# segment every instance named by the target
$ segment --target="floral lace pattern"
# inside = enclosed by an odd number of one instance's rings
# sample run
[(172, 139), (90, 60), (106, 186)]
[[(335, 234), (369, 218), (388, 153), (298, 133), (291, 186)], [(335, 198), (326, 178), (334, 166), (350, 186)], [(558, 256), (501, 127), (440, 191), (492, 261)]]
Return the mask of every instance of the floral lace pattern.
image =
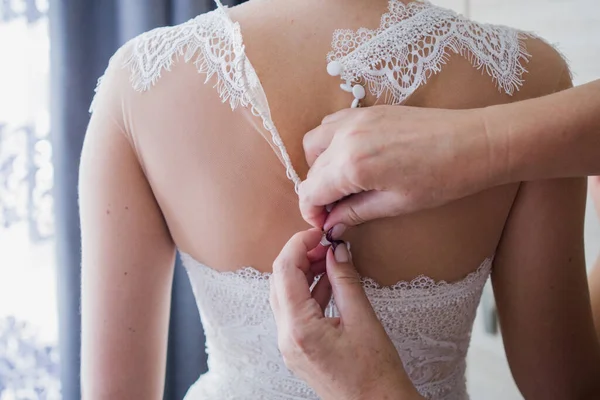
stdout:
[(328, 62), (338, 61), (344, 66), (341, 79), (367, 84), (372, 94), (379, 98), (384, 95), (387, 104), (400, 104), (405, 100), (433, 74), (441, 71), (443, 65), (449, 57), (449, 51), (468, 57), (476, 68), (485, 70), (497, 84), (498, 88), (510, 95), (523, 84), (522, 74), (526, 71), (522, 64), (530, 57), (524, 47), (523, 41), (528, 35), (508, 27), (476, 23), (457, 14), (453, 11), (435, 6), (426, 1), (415, 1), (406, 5), (398, 0), (390, 0), (388, 13), (382, 15), (380, 28), (375, 30), (362, 28), (357, 31), (347, 30), (337, 30), (334, 34), (331, 51), (327, 57)]
[[(209, 370), (190, 390), (187, 399), (247, 398), (266, 399), (318, 399), (315, 393), (285, 367), (277, 346), (277, 332), (269, 302), (269, 275), (248, 267), (234, 272), (219, 272), (203, 265), (186, 253), (181, 254), (196, 297), (206, 335)], [(379, 318), (403, 360), (407, 373), (422, 395), (429, 399), (467, 399), (465, 376), (465, 361), (470, 339), (470, 334), (483, 287), (491, 271), (492, 258), (483, 261), (479, 268), (462, 280), (453, 283), (439, 282), (424, 276), (390, 286), (381, 286), (369, 278), (362, 278), (363, 286)], [(339, 315), (333, 300), (325, 311), (329, 315)]]
[[(229, 102), (233, 110), (239, 106), (247, 107), (250, 103), (249, 90), (260, 86), (258, 78), (245, 55), (239, 24), (232, 23), (224, 12), (220, 9), (199, 16), (185, 23), (172, 27), (161, 27), (147, 32), (129, 41), (117, 52), (121, 57), (114, 56), (109, 63), (109, 67), (114, 64), (114, 59), (121, 58), (125, 60), (121, 67), (130, 69), (133, 88), (137, 91), (143, 92), (149, 90), (162, 76), (163, 71), (170, 71), (175, 61), (181, 56), (186, 63), (193, 61), (199, 72), (205, 74), (207, 83), (214, 75), (217, 79), (216, 87), (222, 100)], [(102, 77), (99, 81), (98, 89), (102, 81)]]

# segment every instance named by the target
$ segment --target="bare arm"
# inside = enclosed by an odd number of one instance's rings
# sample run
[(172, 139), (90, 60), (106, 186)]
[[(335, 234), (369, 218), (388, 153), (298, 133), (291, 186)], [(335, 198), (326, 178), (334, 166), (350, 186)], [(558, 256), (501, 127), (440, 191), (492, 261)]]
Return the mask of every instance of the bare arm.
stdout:
[(174, 257), (174, 246), (159, 208), (124, 129), (119, 92), (129, 84), (127, 80), (115, 75), (106, 77), (86, 137), (81, 161), (80, 180), (80, 205), (82, 236), (82, 396), (85, 400), (108, 399), (112, 400), (149, 399), (162, 399), (165, 369), (170, 298)]
[(593, 325), (586, 274), (583, 241), (583, 227), (586, 185), (583, 178), (572, 178), (523, 183), (509, 217), (497, 254), (493, 275), (493, 281), (504, 342), (511, 370), (520, 390), (526, 399), (596, 399), (600, 392), (600, 352)]
[[(595, 175), (600, 174), (600, 79), (582, 86), (566, 90), (547, 96), (515, 103), (490, 107), (483, 111), (492, 158), (490, 162), (500, 176), (499, 181), (505, 183), (530, 180)], [(563, 76), (563, 80), (568, 80), (568, 76)]]

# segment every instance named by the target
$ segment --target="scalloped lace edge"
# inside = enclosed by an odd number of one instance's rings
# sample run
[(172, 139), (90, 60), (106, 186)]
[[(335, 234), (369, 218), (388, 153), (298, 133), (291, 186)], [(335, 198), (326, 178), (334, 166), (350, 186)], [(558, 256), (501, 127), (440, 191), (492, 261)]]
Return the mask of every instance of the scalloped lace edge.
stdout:
[[(450, 57), (450, 51), (468, 59), (475, 69), (486, 71), (500, 90), (511, 96), (525, 83), (522, 75), (528, 70), (522, 65), (530, 60), (531, 56), (524, 45), (527, 38), (538, 38), (535, 34), (521, 31), (504, 26), (488, 24), (480, 24), (469, 20), (450, 10), (433, 5), (428, 0), (418, 0), (405, 4), (398, 0), (390, 0), (387, 13), (382, 15), (379, 28), (375, 29), (361, 28), (357, 30), (339, 29), (334, 32), (331, 51), (327, 55), (327, 62), (338, 60), (345, 66), (349, 63), (354, 63), (353, 73), (342, 74), (342, 79), (357, 82), (364, 81), (373, 95), (379, 98), (385, 93), (385, 101), (393, 105), (401, 104), (419, 87), (427, 82), (428, 78), (432, 75), (440, 72)], [(514, 44), (511, 48), (505, 50), (508, 54), (511, 70), (505, 73), (484, 57), (485, 53), (476, 47), (487, 39), (483, 35), (477, 43), (471, 43), (470, 39), (457, 30), (443, 38), (437, 37), (441, 41), (434, 46), (436, 53), (428, 55), (422, 63), (422, 72), (414, 77), (414, 81), (408, 88), (397, 88), (397, 79), (391, 77), (394, 72), (386, 67), (379, 70), (371, 70), (361, 59), (361, 51), (370, 46), (366, 46), (376, 41), (391, 40), (396, 32), (399, 35), (404, 34), (406, 25), (422, 23), (434, 25), (428, 18), (432, 15), (439, 19), (434, 22), (443, 24), (452, 22), (458, 26), (474, 25), (491, 36), (496, 35), (495, 40), (504, 40), (504, 44)], [(338, 40), (342, 36), (359, 44), (339, 57), (340, 47)], [(398, 54), (392, 54), (392, 49), (388, 48), (388, 58), (397, 60), (401, 58)], [(399, 19), (398, 11), (406, 14)], [(363, 43), (363, 37), (369, 37), (367, 41)], [(436, 37), (430, 31), (429, 36)]]
[[(410, 280), (401, 280), (391, 285), (382, 285), (372, 278), (361, 276), (361, 282), (366, 289), (381, 291), (405, 291), (441, 289), (457, 289), (463, 287), (468, 288), (476, 281), (486, 279), (492, 269), (494, 256), (486, 258), (475, 270), (469, 273), (463, 278), (456, 281), (437, 280), (422, 274)], [(272, 272), (262, 272), (251, 266), (246, 266), (233, 271), (219, 271), (204, 264), (198, 261), (191, 255), (181, 250), (178, 250), (181, 255), (183, 260), (188, 262), (203, 269), (215, 277), (229, 277), (238, 279), (260, 281), (267, 283), (272, 275)]]

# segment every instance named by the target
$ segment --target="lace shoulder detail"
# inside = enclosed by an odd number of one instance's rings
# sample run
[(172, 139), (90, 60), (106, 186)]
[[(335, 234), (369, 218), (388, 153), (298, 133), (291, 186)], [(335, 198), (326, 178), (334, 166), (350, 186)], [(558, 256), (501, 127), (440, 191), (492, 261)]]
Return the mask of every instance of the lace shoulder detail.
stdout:
[(263, 289), (269, 287), (269, 279), (272, 274), (267, 272), (262, 272), (252, 267), (244, 267), (240, 269), (232, 271), (219, 271), (203, 264), (196, 260), (189, 254), (179, 250), (179, 253), (183, 263), (188, 268), (196, 267), (202, 270), (208, 276), (212, 279), (217, 279), (223, 281), (230, 281), (234, 285), (243, 282), (255, 289)]
[[(122, 67), (130, 69), (130, 80), (134, 89), (140, 92), (148, 91), (162, 76), (163, 71), (169, 71), (177, 59), (182, 58), (186, 63), (193, 62), (200, 73), (206, 74), (206, 83), (215, 75), (217, 79), (216, 87), (222, 100), (229, 101), (232, 109), (250, 104), (250, 100), (247, 95), (249, 89), (256, 88), (259, 84), (258, 78), (246, 59), (239, 25), (231, 22), (222, 8), (209, 12), (177, 26), (157, 28), (142, 34), (125, 44), (113, 57), (109, 63), (109, 69), (119, 59)], [(100, 77), (96, 92), (103, 81)]]
[(453, 282), (448, 282), (444, 280), (437, 281), (430, 277), (421, 275), (409, 281), (401, 281), (389, 286), (383, 286), (371, 278), (366, 277), (362, 277), (361, 281), (366, 291), (374, 293), (377, 292), (388, 298), (409, 297), (420, 297), (424, 295), (429, 298), (441, 295), (455, 295), (464, 290), (468, 290), (481, 284), (485, 283), (491, 271), (493, 261), (493, 257), (489, 257), (482, 262), (478, 268), (459, 281)]
[[(437, 281), (430, 277), (424, 275), (420, 275), (409, 281), (401, 280), (391, 285), (382, 285), (372, 278), (361, 276), (360, 280), (365, 290), (370, 296), (390, 298), (423, 297), (430, 298), (439, 294), (453, 296), (464, 290), (469, 290), (485, 283), (491, 271), (494, 257), (488, 257), (481, 263), (477, 269), (458, 281), (448, 282), (444, 280)], [(250, 282), (255, 289), (268, 287), (272, 272), (262, 272), (250, 266), (232, 271), (219, 271), (209, 267), (197, 261), (190, 255), (180, 250), (179, 252), (186, 266), (197, 266), (214, 279), (229, 280), (233, 283)]]
[(477, 69), (481, 69), (491, 76), (499, 90), (511, 95), (523, 84), (522, 74), (527, 71), (523, 65), (531, 58), (525, 48), (524, 39), (534, 36), (508, 27), (473, 22), (450, 10), (435, 6), (424, 0), (411, 2), (407, 5), (398, 0), (389, 0), (389, 13), (383, 14), (379, 29), (339, 30), (335, 31), (332, 44), (332, 51), (327, 55), (328, 62), (339, 61), (343, 67), (341, 78), (347, 81), (367, 83), (372, 94), (379, 98), (384, 95), (387, 102), (399, 105), (433, 74), (440, 72), (443, 64), (447, 61), (451, 52), (467, 57)]
[[(186, 63), (193, 62), (199, 73), (206, 75), (205, 84), (213, 77), (217, 77), (215, 87), (222, 101), (228, 102), (233, 110), (239, 107), (249, 107), (254, 115), (260, 117), (266, 130), (270, 133), (272, 142), (277, 146), (286, 169), (287, 177), (294, 183), (297, 192), (301, 180), (292, 165), (289, 155), (272, 119), (266, 96), (256, 72), (246, 55), (240, 25), (229, 17), (226, 7), (217, 0), (217, 9), (197, 17), (185, 23), (171, 27), (161, 27), (144, 33), (125, 44), (111, 59), (107, 71), (118, 62), (121, 68), (128, 68), (130, 72), (130, 80), (134, 89), (139, 92), (145, 92), (155, 85), (162, 75), (163, 71), (169, 71), (177, 60), (181, 58)], [(103, 77), (101, 77), (96, 88), (96, 96), (101, 88)], [(96, 101), (95, 97), (89, 111), (93, 112)]]

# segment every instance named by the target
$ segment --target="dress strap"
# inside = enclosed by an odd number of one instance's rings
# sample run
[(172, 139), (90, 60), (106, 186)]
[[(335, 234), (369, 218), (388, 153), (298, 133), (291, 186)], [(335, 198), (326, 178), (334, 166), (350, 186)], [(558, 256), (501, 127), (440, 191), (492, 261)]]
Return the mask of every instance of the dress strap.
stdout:
[[(239, 66), (231, 69), (240, 73), (234, 74), (240, 79), (234, 86), (243, 90), (241, 105), (245, 106), (250, 105), (251, 112), (256, 116), (261, 118), (264, 128), (270, 133), (272, 142), (279, 150), (279, 156), (286, 169), (286, 175), (294, 184), (296, 193), (298, 193), (301, 180), (293, 165), (283, 141), (274, 123), (272, 118), (268, 101), (261, 83), (251, 63), (245, 53), (245, 48), (239, 23), (232, 20), (227, 11), (227, 6), (223, 5), (220, 0), (214, 0), (218, 7), (218, 12), (225, 21), (227, 25), (231, 27), (234, 52), (238, 59), (234, 64)], [(232, 104), (232, 109), (235, 108)]]
[(225, 6), (224, 6), (220, 0), (215, 0), (215, 2), (218, 8), (220, 9), (224, 9), (227, 7)]

